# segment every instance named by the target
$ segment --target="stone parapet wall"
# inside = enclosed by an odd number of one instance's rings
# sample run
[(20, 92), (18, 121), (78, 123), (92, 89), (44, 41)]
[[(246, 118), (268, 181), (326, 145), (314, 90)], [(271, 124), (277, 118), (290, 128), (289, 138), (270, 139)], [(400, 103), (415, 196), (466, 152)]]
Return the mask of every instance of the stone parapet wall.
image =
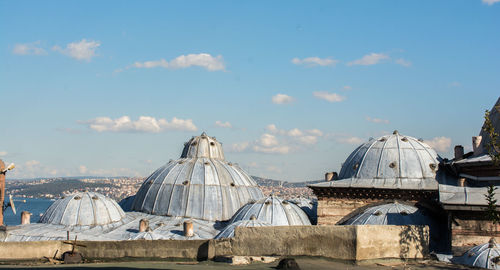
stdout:
[[(112, 241), (78, 241), (86, 247), (77, 247), (77, 251), (81, 252), (86, 258), (105, 259), (112, 259), (129, 257), (136, 258), (174, 258), (196, 260), (212, 259), (216, 257), (237, 255), (244, 256), (317, 256), (352, 261), (378, 259), (403, 259), (412, 258), (417, 259), (424, 258), (428, 253), (428, 227), (416, 226), (388, 226), (372, 225), (354, 226), (291, 226), (269, 227), (244, 227), (236, 228), (234, 238), (215, 240), (158, 240)], [(58, 258), (64, 252), (70, 250), (71, 246), (59, 241), (42, 241), (38, 242), (0, 242), (0, 260), (28, 260), (46, 257), (52, 258), (57, 250)]]
[(398, 226), (376, 225), (365, 225), (359, 226), (349, 225), (347, 226), (300, 226), (278, 227), (256, 227), (236, 228), (234, 238), (215, 241), (215, 256), (239, 255), (246, 256), (319, 256), (335, 259), (355, 261), (379, 259), (423, 259), (428, 253), (429, 235), (428, 226)]

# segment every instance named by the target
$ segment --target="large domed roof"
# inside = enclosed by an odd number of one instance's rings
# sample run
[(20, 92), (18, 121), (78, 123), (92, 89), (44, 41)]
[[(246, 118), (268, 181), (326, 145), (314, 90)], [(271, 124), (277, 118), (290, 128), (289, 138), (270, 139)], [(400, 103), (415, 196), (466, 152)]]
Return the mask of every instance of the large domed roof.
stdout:
[(428, 145), (421, 141), (409, 136), (400, 135), (396, 130), (392, 135), (383, 136), (377, 139), (373, 139), (358, 147), (347, 159), (343, 165), (339, 175), (339, 179), (352, 178), (409, 178), (417, 179), (420, 178), (434, 178), (439, 164), (437, 153)]
[(265, 197), (256, 183), (237, 165), (225, 160), (221, 144), (213, 137), (209, 137), (204, 132), (201, 136), (195, 137), (186, 143), (180, 159), (168, 163), (151, 174), (143, 183), (135, 197), (131, 210), (144, 212), (157, 215), (198, 218), (208, 220), (228, 220), (241, 207), (252, 200), (256, 200)]
[(374, 188), (403, 189), (437, 190), (438, 184), (436, 177), (439, 165), (438, 156), (436, 152), (428, 145), (422, 141), (409, 136), (402, 135), (394, 130), (393, 134), (384, 136), (377, 139), (371, 139), (354, 150), (343, 164), (339, 176), (339, 180), (320, 183), (312, 185), (310, 187), (320, 187), (324, 186), (341, 187)]
[(121, 219), (125, 217), (125, 214), (118, 204), (113, 200), (101, 194), (92, 192), (83, 192), (70, 195), (56, 201), (49, 207), (40, 219), (40, 223), (47, 223), (59, 225), (74, 226), (90, 226), (105, 225), (120, 221)]
[(255, 215), (256, 220), (268, 223), (274, 226), (303, 225), (312, 225), (307, 215), (300, 207), (293, 203), (285, 201), (278, 197), (272, 195), (272, 196), (259, 200), (255, 202), (251, 202), (240, 209), (234, 216), (230, 222), (233, 223), (242, 220), (250, 220)]

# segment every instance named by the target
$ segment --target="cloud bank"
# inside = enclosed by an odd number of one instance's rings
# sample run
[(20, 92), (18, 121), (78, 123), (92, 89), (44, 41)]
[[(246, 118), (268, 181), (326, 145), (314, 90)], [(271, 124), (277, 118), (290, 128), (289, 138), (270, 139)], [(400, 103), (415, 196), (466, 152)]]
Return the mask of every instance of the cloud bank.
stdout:
[[(225, 71), (225, 66), (222, 55), (215, 56), (205, 53), (201, 53), (199, 54), (195, 54), (181, 55), (169, 61), (163, 59), (150, 61), (140, 62), (136, 62), (125, 69), (136, 68), (146, 68), (146, 69), (159, 67), (167, 69), (183, 69), (195, 66), (203, 68), (209, 71)], [(123, 71), (122, 69), (117, 71)]]
[(308, 67), (321, 66), (335, 66), (339, 61), (332, 58), (326, 58), (312, 57), (309, 57), (301, 59), (297, 58), (292, 58), (292, 63), (296, 65), (303, 65)]
[(97, 117), (97, 118), (85, 121), (79, 121), (80, 124), (87, 125), (89, 128), (98, 132), (133, 132), (152, 133), (156, 133), (168, 130), (189, 131), (197, 131), (197, 128), (191, 119), (181, 119), (173, 117), (171, 121), (167, 121), (166, 119), (158, 119), (148, 116), (140, 116), (137, 120), (133, 121), (129, 116), (124, 116), (114, 119), (107, 117)]

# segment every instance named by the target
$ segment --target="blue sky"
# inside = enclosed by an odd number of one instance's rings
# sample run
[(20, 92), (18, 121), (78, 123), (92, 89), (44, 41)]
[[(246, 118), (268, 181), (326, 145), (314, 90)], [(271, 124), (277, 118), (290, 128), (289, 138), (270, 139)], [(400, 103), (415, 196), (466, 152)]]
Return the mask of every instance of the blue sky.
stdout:
[(7, 162), (16, 162), (17, 168), (8, 175), (12, 178), (90, 175), (112, 175), (145, 176), (169, 160), (179, 158), (184, 141), (204, 131), (222, 142), (228, 160), (238, 163), (253, 175), (291, 181), (322, 179), (326, 171), (336, 171), (354, 148), (371, 137), (377, 137), (398, 130), (403, 134), (426, 140), (444, 157), (451, 157), (453, 146), (459, 144), (471, 149), (471, 136), (479, 134), (485, 109), (490, 109), (500, 95), (500, 2), (496, 0), (444, 1), (200, 1), (84, 1), (0, 1), (0, 93), (2, 97), (3, 124), (0, 130), (0, 158)]

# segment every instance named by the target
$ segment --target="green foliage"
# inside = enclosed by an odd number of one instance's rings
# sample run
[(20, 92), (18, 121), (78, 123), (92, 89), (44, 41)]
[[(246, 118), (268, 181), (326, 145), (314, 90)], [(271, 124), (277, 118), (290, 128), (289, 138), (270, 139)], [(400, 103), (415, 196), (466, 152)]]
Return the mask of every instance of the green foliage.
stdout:
[(500, 223), (500, 215), (498, 211), (497, 213), (496, 205), (497, 201), (495, 198), (495, 192), (497, 189), (497, 187), (490, 185), (487, 190), (487, 194), (485, 194), (485, 197), (488, 204), (487, 205), (487, 218), (494, 224)]
[[(490, 139), (486, 146), (488, 153), (491, 157), (495, 165), (498, 165), (500, 162), (500, 139), (499, 134), (495, 131), (494, 127), (490, 118), (490, 111), (486, 110), (484, 118), (485, 118), (483, 129), (488, 135)], [(498, 106), (494, 108), (500, 112), (500, 110), (499, 106)]]

